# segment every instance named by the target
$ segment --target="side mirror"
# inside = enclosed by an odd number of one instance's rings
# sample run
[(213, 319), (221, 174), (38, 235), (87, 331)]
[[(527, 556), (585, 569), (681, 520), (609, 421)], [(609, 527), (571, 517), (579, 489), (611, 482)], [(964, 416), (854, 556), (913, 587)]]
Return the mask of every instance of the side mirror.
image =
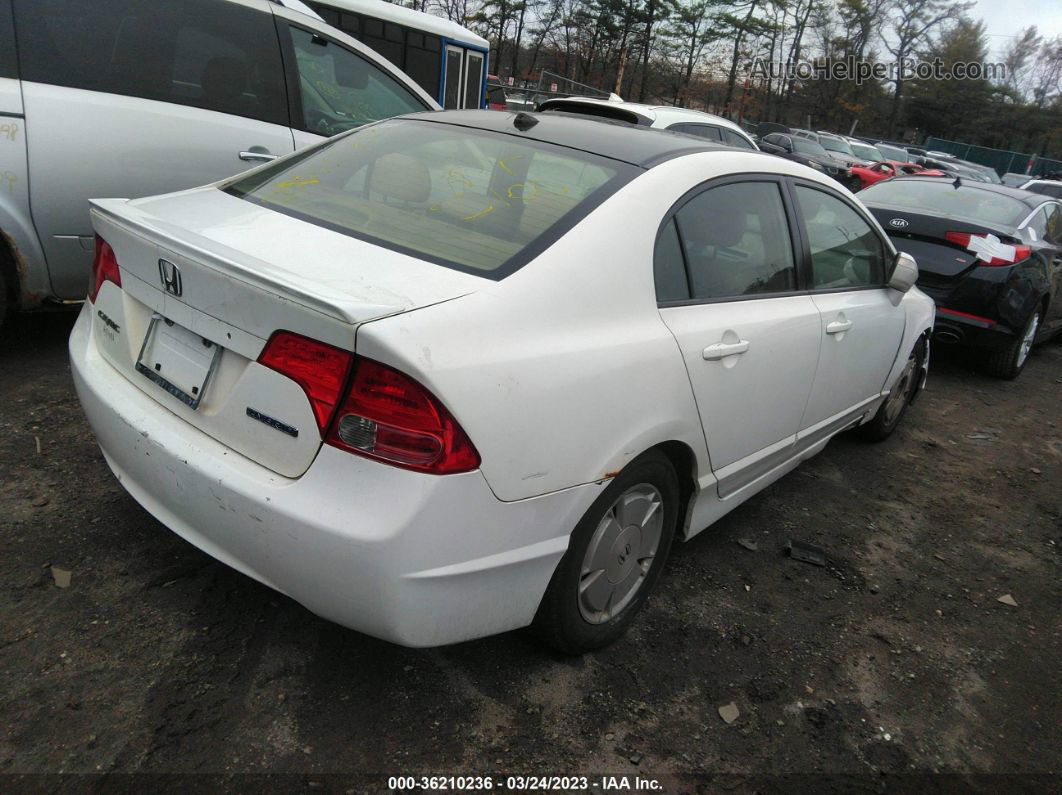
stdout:
[(899, 252), (893, 262), (892, 271), (887, 286), (902, 293), (908, 292), (916, 283), (919, 275), (917, 264), (912, 256), (904, 252)]

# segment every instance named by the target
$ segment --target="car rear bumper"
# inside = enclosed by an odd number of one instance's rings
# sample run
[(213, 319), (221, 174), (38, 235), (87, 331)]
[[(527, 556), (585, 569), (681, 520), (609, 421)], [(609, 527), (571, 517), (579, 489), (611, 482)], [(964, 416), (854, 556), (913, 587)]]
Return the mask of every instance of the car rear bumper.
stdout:
[(992, 319), (938, 306), (936, 312), (936, 318), (934, 326), (934, 339), (945, 344), (955, 344), (991, 350), (1002, 349), (1013, 341), (1015, 334), (1007, 327)]
[(160, 522), (213, 557), (287, 595), (329, 620), (407, 647), (442, 645), (528, 626), (578, 520), (604, 486), (595, 483), (512, 503), (497, 500), (479, 471), (440, 477), (402, 470), (323, 446), (309, 470), (297, 479), (285, 478), (226, 447), (159, 405), (99, 355), (88, 309), (78, 318), (69, 343), (76, 391), (109, 466), (128, 492)]

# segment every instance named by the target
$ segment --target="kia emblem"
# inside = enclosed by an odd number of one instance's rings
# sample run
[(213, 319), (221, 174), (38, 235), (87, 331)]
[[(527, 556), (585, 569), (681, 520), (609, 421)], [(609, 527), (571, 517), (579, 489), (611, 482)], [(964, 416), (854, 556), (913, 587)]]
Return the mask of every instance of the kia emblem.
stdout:
[(889, 221), (889, 226), (896, 228), (905, 228), (910, 224), (907, 220), (900, 218), (894, 218)]

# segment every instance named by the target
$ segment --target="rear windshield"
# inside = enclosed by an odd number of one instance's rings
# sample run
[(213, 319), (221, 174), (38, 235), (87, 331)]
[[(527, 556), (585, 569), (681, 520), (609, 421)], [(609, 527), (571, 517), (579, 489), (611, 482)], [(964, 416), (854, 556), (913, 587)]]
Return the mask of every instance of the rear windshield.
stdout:
[(967, 186), (956, 188), (949, 180), (924, 181), (916, 179), (901, 179), (879, 182), (863, 190), (859, 198), (868, 204), (878, 204), (914, 210), (927, 210), (935, 214), (958, 217), (991, 224), (1015, 225), (1032, 211), (1024, 203), (994, 191)]
[(538, 254), (640, 170), (627, 164), (583, 152), (515, 136), (414, 119), (394, 119), (338, 136), (326, 145), (231, 182), (224, 190), (263, 206), (345, 234), (446, 266), (496, 279), (503, 278)]

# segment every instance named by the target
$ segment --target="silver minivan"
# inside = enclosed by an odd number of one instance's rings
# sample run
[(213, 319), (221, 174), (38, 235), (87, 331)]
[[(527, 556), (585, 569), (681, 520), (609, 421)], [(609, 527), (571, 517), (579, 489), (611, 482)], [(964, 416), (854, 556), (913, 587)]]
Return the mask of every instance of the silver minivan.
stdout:
[(210, 183), (355, 126), (404, 113), (439, 108), (436, 102), (400, 70), (364, 45), (328, 25), (297, 0), (0, 0), (0, 324), (9, 311), (80, 301), (86, 292), (95, 244), (88, 212), (88, 198), (146, 196)]

